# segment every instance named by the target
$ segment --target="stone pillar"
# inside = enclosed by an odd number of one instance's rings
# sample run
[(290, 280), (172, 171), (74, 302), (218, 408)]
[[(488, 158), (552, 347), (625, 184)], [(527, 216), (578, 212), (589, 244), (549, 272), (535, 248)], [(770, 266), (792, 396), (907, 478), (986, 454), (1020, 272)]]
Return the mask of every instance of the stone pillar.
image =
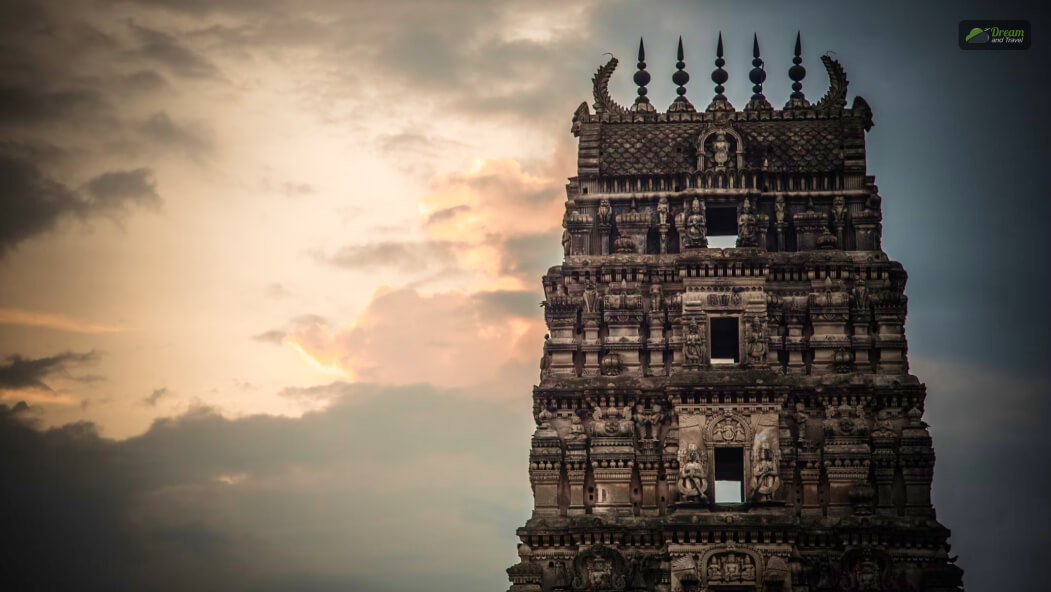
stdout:
[(796, 231), (797, 251), (812, 250), (817, 249), (817, 239), (826, 228), (827, 220), (826, 214), (812, 209), (812, 204), (808, 204), (808, 210), (793, 214), (793, 223)]
[(591, 233), (594, 221), (592, 216), (578, 211), (574, 211), (567, 214), (565, 225), (571, 236), (570, 251), (569, 255), (588, 255), (592, 254), (591, 240)]
[(897, 466), (897, 454), (895, 450), (897, 443), (897, 436), (893, 430), (884, 428), (875, 430), (872, 435), (872, 441), (874, 449), (872, 458), (877, 500), (877, 512), (886, 515), (896, 514), (896, 508), (894, 502), (894, 479)]
[(643, 316), (642, 296), (638, 292), (637, 285), (629, 285), (623, 280), (618, 287), (611, 286), (604, 299), (604, 319), (609, 331), (604, 344), (606, 351), (619, 357), (619, 372), (628, 375), (641, 375), (640, 351), (642, 347), (640, 328)]
[(664, 311), (660, 310), (655, 311), (651, 309), (647, 315), (647, 319), (649, 328), (649, 336), (646, 345), (650, 357), (649, 362), (649, 372), (651, 375), (662, 376), (669, 374), (664, 362), (664, 354), (666, 347), (666, 338), (664, 334)]
[(633, 423), (621, 409), (598, 407), (592, 426), (589, 457), (595, 482), (593, 513), (605, 513), (621, 516), (633, 516), (631, 482), (635, 461), (635, 452), (633, 442)]
[(530, 481), (532, 486), (534, 498), (534, 515), (557, 516), (559, 512), (559, 505), (558, 498), (562, 465), (562, 452), (561, 445), (557, 432), (544, 422), (536, 431), (532, 439), (532, 447), (530, 453)]
[(905, 374), (908, 370), (906, 355), (906, 342), (904, 332), (905, 307), (903, 302), (896, 302), (897, 298), (890, 295), (884, 295), (890, 297), (874, 305), (874, 315), (877, 327), (877, 333), (875, 339), (876, 346), (879, 351), (879, 372), (894, 374)]
[(823, 281), (814, 279), (809, 299), (809, 315), (813, 332), (809, 340), (809, 344), (814, 353), (811, 369), (812, 374), (834, 373), (837, 369), (835, 355), (837, 351), (850, 349), (851, 343), (850, 336), (847, 335), (847, 321), (849, 317), (849, 297), (827, 277)]
[(826, 417), (824, 421), (825, 439), (823, 449), (823, 462), (827, 477), (829, 488), (827, 504), (829, 515), (840, 515), (848, 512), (851, 502), (849, 495), (851, 486), (859, 482), (867, 482), (871, 460), (871, 450), (868, 444), (869, 434), (868, 424), (862, 406), (845, 404), (839, 405), (830, 404), (826, 408)]
[(876, 212), (866, 209), (860, 214), (853, 217), (852, 221), (855, 234), (855, 244), (857, 250), (867, 251), (880, 250), (880, 215)]
[(583, 316), (583, 334), (581, 346), (581, 351), (584, 358), (582, 376), (598, 376), (600, 373), (600, 360), (602, 345), (599, 335), (601, 314), (597, 313), (585, 313)]
[[(569, 494), (568, 507), (568, 515), (582, 515), (586, 513), (585, 493), (588, 464), (587, 435), (579, 431), (567, 438), (566, 443), (565, 463)], [(579, 425), (579, 418), (574, 418), (574, 425)]]
[(902, 431), (899, 457), (905, 484), (905, 512), (907, 516), (930, 518), (932, 513), (930, 494), (935, 458), (930, 435), (921, 420), (922, 412), (914, 407), (907, 414), (907, 422)]
[(784, 348), (788, 353), (787, 373), (792, 374), (806, 374), (806, 369), (803, 354), (807, 347), (807, 338), (804, 334), (804, 325), (807, 313), (806, 308), (806, 299), (800, 297), (784, 298), (783, 302), (787, 334), (784, 340)]
[(823, 514), (823, 510), (821, 500), (820, 481), (822, 463), (821, 450), (816, 444), (801, 434), (798, 446), (798, 465), (800, 469), (800, 481), (802, 488), (802, 507), (801, 512), (804, 517), (814, 518), (819, 517)]

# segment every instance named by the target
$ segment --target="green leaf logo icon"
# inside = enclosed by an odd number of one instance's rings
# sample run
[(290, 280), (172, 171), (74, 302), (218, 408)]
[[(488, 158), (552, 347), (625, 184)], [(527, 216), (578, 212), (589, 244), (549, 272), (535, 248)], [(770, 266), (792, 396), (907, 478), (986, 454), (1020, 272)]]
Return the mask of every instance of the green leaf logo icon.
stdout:
[(989, 33), (981, 28), (976, 27), (971, 29), (965, 38), (964, 42), (973, 44), (982, 43), (987, 43), (990, 39)]

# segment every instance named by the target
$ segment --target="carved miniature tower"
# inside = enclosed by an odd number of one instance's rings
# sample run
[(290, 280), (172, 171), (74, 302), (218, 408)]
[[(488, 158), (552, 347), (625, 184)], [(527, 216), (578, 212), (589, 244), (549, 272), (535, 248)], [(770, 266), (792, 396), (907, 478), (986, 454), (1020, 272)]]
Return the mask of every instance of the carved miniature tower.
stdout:
[(626, 108), (611, 99), (606, 87), (618, 62), (613, 57), (594, 75), (594, 113), (584, 102), (572, 117), (572, 133), (579, 138), (578, 173), (567, 184), (563, 262), (543, 276), (549, 333), (532, 401), (536, 423), (529, 463), (535, 506), (531, 519), (518, 532), (520, 562), (508, 569), (512, 592), (611, 591), (961, 591), (962, 572), (949, 556), (948, 530), (936, 521), (930, 495), (935, 456), (923, 415), (925, 386), (909, 373), (905, 330), (907, 273), (881, 249), (881, 196), (866, 168), (865, 133), (873, 126), (870, 106), (858, 96), (847, 109), (847, 78), (838, 61), (822, 56), (831, 88), (813, 105), (802, 92), (802, 48), (798, 36), (788, 72), (794, 90), (783, 109), (775, 109), (762, 91), (767, 74), (757, 38), (752, 39), (751, 100), (738, 111), (723, 94), (727, 77), (720, 34), (713, 74), (715, 97), (700, 110), (686, 98), (687, 75), (681, 39), (673, 76), (678, 98), (662, 113), (646, 97), (650, 77), (640, 41), (634, 103)]

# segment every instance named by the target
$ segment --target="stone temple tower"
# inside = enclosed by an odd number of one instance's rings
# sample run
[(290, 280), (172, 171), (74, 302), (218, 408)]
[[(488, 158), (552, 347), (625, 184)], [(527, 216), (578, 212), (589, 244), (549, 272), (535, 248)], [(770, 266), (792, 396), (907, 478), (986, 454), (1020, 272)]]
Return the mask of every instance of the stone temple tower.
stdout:
[(727, 77), (720, 35), (714, 69), (715, 97), (700, 110), (687, 98), (682, 41), (673, 78), (679, 95), (663, 113), (647, 99), (648, 71), (641, 42), (634, 80), (639, 94), (628, 108), (612, 100), (606, 86), (618, 63), (613, 57), (595, 73), (593, 111), (583, 102), (572, 117), (572, 132), (579, 140), (577, 175), (569, 180), (563, 226), (564, 261), (543, 276), (548, 337), (544, 345), (540, 384), (532, 391), (536, 429), (531, 442), (529, 469), (535, 504), (531, 519), (518, 530), (520, 562), (508, 569), (512, 592), (605, 591), (961, 591), (963, 574), (949, 554), (948, 530), (936, 521), (930, 495), (935, 456), (923, 414), (926, 387), (909, 373), (905, 332), (907, 273), (881, 247), (881, 195), (866, 169), (865, 134), (874, 123), (867, 101), (856, 96), (848, 109), (848, 79), (838, 60), (821, 57), (831, 86), (814, 104), (801, 92), (805, 70), (798, 36), (788, 73), (794, 91), (780, 110), (763, 95), (764, 63), (754, 38), (751, 100), (738, 111), (723, 94)]

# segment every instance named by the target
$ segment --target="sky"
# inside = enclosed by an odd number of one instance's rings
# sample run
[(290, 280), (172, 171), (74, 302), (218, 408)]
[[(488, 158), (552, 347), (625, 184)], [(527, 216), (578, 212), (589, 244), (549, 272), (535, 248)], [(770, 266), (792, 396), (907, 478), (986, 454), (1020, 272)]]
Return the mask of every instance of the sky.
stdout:
[[(646, 38), (651, 100), (663, 111), (674, 98), (674, 44), (682, 34), (694, 105), (707, 105), (716, 35), (726, 42), (727, 95), (738, 108), (747, 102), (751, 36), (757, 32), (768, 72), (765, 93), (776, 106), (788, 101), (792, 43), (802, 31), (806, 96), (816, 101), (828, 86), (818, 56), (831, 51), (847, 70), (851, 96), (862, 95), (875, 111), (867, 160), (884, 200), (884, 249), (909, 270), (909, 360), (929, 391), (926, 414), (938, 456), (933, 497), (970, 589), (1040, 590), (1051, 522), (1045, 503), (1049, 377), (1049, 208), (1046, 21), (1032, 5), (1011, 2), (751, 3), (392, 0), (375, 2), (245, 0), (0, 1), (0, 471), (6, 578), (80, 589), (227, 590), (505, 590), (505, 568), (516, 561), (514, 532), (532, 508), (527, 472), (532, 384), (537, 382), (543, 333), (541, 274), (559, 261), (565, 179), (575, 173), (575, 143), (568, 129), (577, 104), (592, 101), (590, 79), (609, 51), (622, 60), (610, 89), (622, 104), (635, 96), (629, 73), (640, 36)], [(963, 52), (956, 46), (957, 23), (972, 18), (1029, 18), (1036, 34), (1028, 52)]]

